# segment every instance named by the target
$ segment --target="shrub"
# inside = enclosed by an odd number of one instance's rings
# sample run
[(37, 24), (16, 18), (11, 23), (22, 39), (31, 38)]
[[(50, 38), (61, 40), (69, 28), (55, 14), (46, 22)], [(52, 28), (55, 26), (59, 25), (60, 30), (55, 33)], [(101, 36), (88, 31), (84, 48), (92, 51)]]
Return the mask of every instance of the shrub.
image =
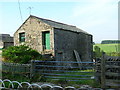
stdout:
[(3, 49), (2, 55), (5, 61), (9, 62), (18, 63), (24, 63), (25, 64), (29, 62), (30, 60), (35, 59), (40, 59), (41, 58), (41, 54), (40, 54), (35, 50), (32, 49), (27, 46), (23, 45), (19, 45), (21, 46), (13, 46), (6, 48), (8, 49)]
[(96, 58), (101, 58), (101, 57), (104, 52), (104, 51), (99, 48), (101, 47), (95, 46), (94, 49), (94, 53), (93, 57)]

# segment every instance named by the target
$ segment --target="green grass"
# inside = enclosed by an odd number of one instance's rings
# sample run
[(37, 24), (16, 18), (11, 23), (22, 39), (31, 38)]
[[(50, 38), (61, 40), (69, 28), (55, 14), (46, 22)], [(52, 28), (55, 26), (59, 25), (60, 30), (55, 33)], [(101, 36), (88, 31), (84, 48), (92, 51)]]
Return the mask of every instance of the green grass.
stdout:
[(74, 76), (77, 75), (88, 75), (94, 76), (94, 70), (69, 70), (72, 71), (76, 71), (74, 72), (62, 72), (64, 73), (60, 72), (52, 73), (53, 74), (63, 74), (61, 75), (53, 75), (56, 77), (69, 78), (74, 78), (72, 77), (77, 78), (90, 78), (90, 76), (89, 77), (83, 76)]
[[(120, 52), (120, 44), (96, 44), (93, 46), (97, 46), (101, 48), (101, 50), (102, 50), (107, 53), (116, 52)], [(94, 50), (94, 49), (93, 48), (93, 50)]]
[[(74, 71), (78, 71), (76, 72), (68, 72), (64, 73), (66, 72), (62, 73), (58, 72), (59, 73), (53, 73), (56, 74), (67, 74), (72, 75), (70, 76), (62, 75), (63, 76), (55, 75), (53, 76), (56, 77), (63, 77), (60, 79), (51, 79), (53, 78), (49, 79), (51, 78), (47, 79), (47, 81), (52, 83), (61, 85), (62, 86), (67, 86), (71, 85), (69, 86), (74, 85), (74, 86), (77, 85), (75, 86), (80, 85), (89, 85), (93, 87), (100, 87), (99, 83), (95, 83), (97, 82), (93, 79), (94, 80), (90, 79), (90, 77), (82, 76), (72, 76), (73, 75), (89, 75), (94, 76), (94, 70), (72, 70)], [(67, 81), (70, 80), (66, 78), (89, 78), (88, 80), (80, 79), (75, 79), (79, 81)]]

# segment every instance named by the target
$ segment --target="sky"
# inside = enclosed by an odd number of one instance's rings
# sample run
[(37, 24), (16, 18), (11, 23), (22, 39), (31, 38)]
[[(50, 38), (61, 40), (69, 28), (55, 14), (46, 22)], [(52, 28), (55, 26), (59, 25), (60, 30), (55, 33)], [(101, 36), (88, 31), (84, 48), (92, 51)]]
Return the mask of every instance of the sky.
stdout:
[[(103, 40), (117, 40), (118, 38), (118, 1), (120, 0), (8, 0), (1, 0), (0, 3), (0, 33), (5, 34), (10, 34), (12, 37), (14, 33), (20, 26), (29, 16), (30, 14), (35, 16), (60, 22), (67, 24), (76, 26), (81, 29), (93, 35), (93, 40), (95, 43), (99, 43)], [(29, 6), (30, 8), (31, 6), (31, 14), (30, 11)], [(19, 8), (19, 3), (20, 4), (20, 10)], [(21, 9), (21, 14), (20, 16), (20, 11)], [(20, 3), (17, 2), (19, 1)]]

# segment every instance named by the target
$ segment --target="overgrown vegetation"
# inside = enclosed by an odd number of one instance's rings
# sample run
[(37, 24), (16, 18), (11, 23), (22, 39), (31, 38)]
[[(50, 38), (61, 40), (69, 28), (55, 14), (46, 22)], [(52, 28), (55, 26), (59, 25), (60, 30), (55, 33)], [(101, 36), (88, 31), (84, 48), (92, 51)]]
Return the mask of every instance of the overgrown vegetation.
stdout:
[(3, 79), (8, 79), (12, 81), (25, 82), (30, 82), (29, 76), (25, 75), (26, 74), (21, 74), (9, 72), (2, 72), (2, 79), (5, 80)]
[(9, 62), (18, 63), (22, 63), (26, 64), (27, 63), (31, 60), (34, 59), (32, 60), (39, 59), (41, 58), (41, 54), (40, 54), (35, 50), (32, 49), (27, 46), (23, 45), (19, 45), (21, 46), (13, 46), (6, 48), (8, 49), (3, 49), (2, 56), (4, 59), (4, 61)]
[(98, 46), (94, 46), (94, 52), (93, 57), (96, 58), (101, 58), (104, 51), (99, 48)]

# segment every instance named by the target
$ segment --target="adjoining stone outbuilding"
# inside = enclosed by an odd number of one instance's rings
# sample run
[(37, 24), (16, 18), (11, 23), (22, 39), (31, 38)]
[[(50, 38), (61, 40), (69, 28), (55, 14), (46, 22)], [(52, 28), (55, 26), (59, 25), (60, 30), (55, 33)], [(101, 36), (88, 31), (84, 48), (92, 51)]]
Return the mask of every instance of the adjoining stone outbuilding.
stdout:
[(13, 37), (8, 34), (0, 34), (0, 49), (6, 48), (10, 46), (14, 46), (14, 42)]
[(56, 59), (54, 60), (63, 61), (61, 60), (67, 61), (76, 60), (74, 53), (74, 50), (77, 51), (82, 61), (92, 61), (92, 35), (80, 29), (75, 26), (69, 25), (54, 21), (37, 17), (35, 16), (30, 15), (28, 18), (19, 28), (14, 34), (14, 45), (18, 45), (25, 44), (34, 49), (38, 51), (42, 54), (48, 54), (54, 57)]

